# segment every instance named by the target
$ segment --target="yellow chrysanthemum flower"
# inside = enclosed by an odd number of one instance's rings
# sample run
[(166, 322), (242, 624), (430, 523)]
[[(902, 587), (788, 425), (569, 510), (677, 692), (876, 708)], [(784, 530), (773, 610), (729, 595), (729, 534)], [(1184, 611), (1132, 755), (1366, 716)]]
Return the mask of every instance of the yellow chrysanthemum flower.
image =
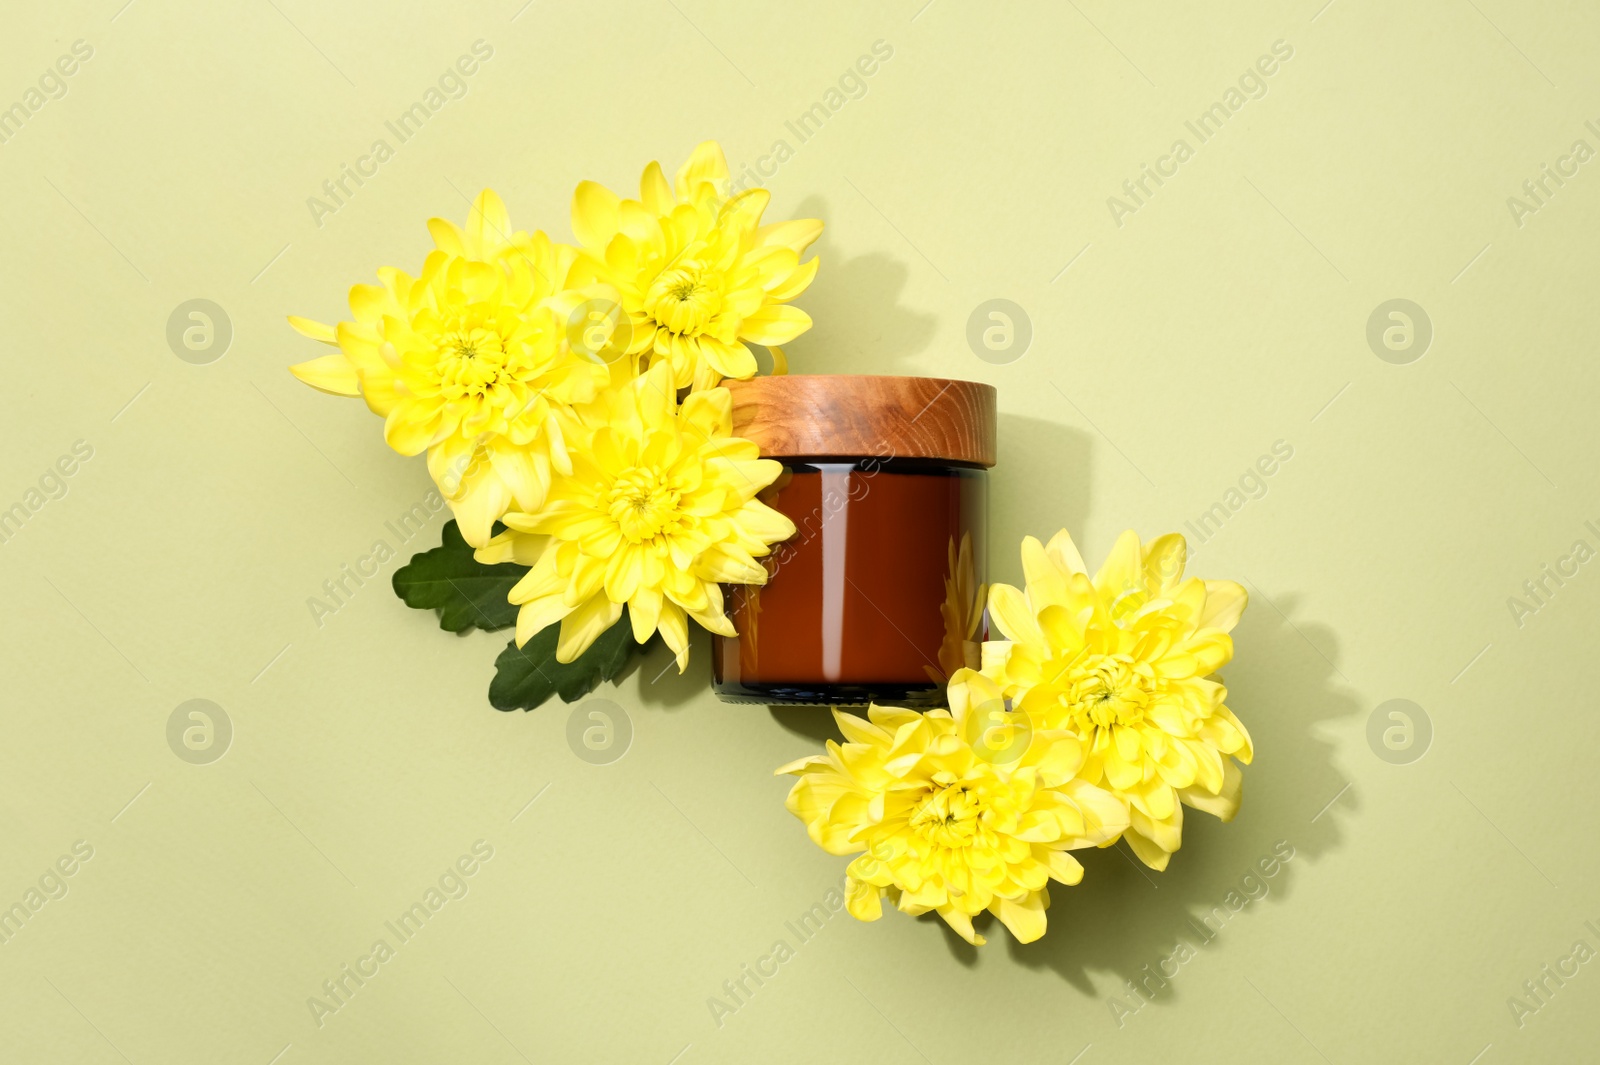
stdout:
[(815, 218), (762, 226), (760, 220), (770, 196), (758, 187), (728, 198), (729, 171), (721, 147), (711, 141), (700, 144), (669, 186), (657, 161), (643, 172), (639, 200), (624, 200), (597, 183), (585, 181), (574, 192), (572, 228), (584, 252), (574, 275), (582, 283), (599, 281), (615, 287), (628, 317), (628, 355), (671, 364), (674, 387), (711, 388), (725, 377), (744, 379), (756, 374), (756, 362), (745, 341), (769, 347), (781, 373), (784, 355), (779, 347), (811, 327), (810, 316), (787, 303), (806, 290), (818, 269), (815, 257), (802, 264), (800, 256), (820, 234), (823, 223)]
[(731, 397), (725, 388), (690, 393), (679, 408), (669, 366), (664, 363), (607, 395), (584, 415), (594, 427), (582, 446), (571, 447), (572, 472), (556, 481), (544, 506), (533, 513), (508, 512), (503, 519), (508, 529), (475, 554), (481, 563), (515, 561), (532, 567), (508, 595), (520, 607), (516, 635), (519, 646), (548, 625), (560, 621), (557, 661), (571, 662), (618, 619), (626, 603), (635, 640), (643, 644), (658, 628), (683, 671), (688, 659), (687, 616), (716, 633), (736, 635), (725, 614), (720, 583), (764, 584), (768, 573), (756, 559), (796, 531), (791, 521), (754, 497), (783, 471), (780, 462), (760, 459), (756, 444), (732, 436)]
[(916, 711), (870, 706), (866, 720), (837, 711), (833, 714), (846, 743), (829, 742), (826, 755), (803, 758), (776, 771), (799, 777), (788, 795), (787, 808), (805, 823), (811, 840), (833, 855), (861, 854), (848, 867), (846, 908), (859, 920), (878, 920), (885, 895), (904, 913), (916, 915), (933, 910), (970, 943), (982, 944), (971, 919), (987, 909), (1021, 942), (1031, 942), (1045, 933), (1049, 879), (1072, 886), (1082, 880), (1083, 868), (1067, 851), (1108, 843), (1127, 827), (1127, 813), (1115, 798), (1078, 776), (1088, 749), (1072, 735), (1020, 729), (1004, 710), (998, 686), (981, 674), (962, 668), (949, 684), (950, 710)]
[(575, 305), (606, 290), (573, 291), (566, 284), (577, 251), (552, 243), (544, 233), (512, 233), (504, 205), (493, 192), (485, 189), (473, 206), (465, 233), (443, 218), (428, 222), (436, 243), (417, 279), (392, 266), (379, 269), (380, 285), (354, 285), (349, 300), (354, 319), (334, 327), (292, 316), (289, 321), (300, 333), (340, 348), (337, 353), (290, 368), (304, 382), (333, 394), (364, 397), (370, 409), (385, 418), (385, 441), (403, 455), (427, 451), (429, 470), (453, 510), (465, 540), (478, 546), (487, 542), (494, 522), (511, 506), (530, 511), (542, 504), (554, 471), (570, 470), (565, 438), (578, 427), (571, 405), (590, 402), (610, 378), (604, 363), (571, 349), (565, 319)]
[(1008, 640), (985, 643), (982, 669), (1037, 729), (1066, 731), (1088, 746), (1082, 776), (1110, 790), (1128, 809), (1130, 825), (1125, 838), (1143, 863), (1161, 871), (1181, 844), (1182, 804), (1231, 820), (1239, 808), (1241, 775), (1234, 758), (1247, 764), (1253, 759), (1249, 734), (1225, 704), (1226, 688), (1211, 675), (1232, 659), (1231, 631), (1248, 602), (1244, 589), (1234, 582), (1183, 579), (1187, 545), (1181, 535), (1169, 534), (1143, 545), (1133, 531), (1124, 532), (1092, 581), (1070, 536), (1063, 529), (1046, 546), (1030, 536), (1021, 545), (1026, 591), (998, 583), (990, 591), (990, 618)]

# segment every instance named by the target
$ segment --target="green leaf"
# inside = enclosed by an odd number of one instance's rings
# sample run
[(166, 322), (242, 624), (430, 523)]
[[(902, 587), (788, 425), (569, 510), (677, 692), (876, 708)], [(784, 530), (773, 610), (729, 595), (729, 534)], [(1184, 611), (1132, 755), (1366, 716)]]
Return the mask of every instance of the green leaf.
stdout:
[(507, 601), (508, 593), (529, 568), (512, 563), (486, 565), (475, 560), (472, 547), (463, 540), (455, 521), (451, 520), (443, 526), (441, 546), (413, 556), (411, 562), (394, 572), (392, 582), (395, 593), (411, 608), (437, 610), (442, 630), (460, 633), (474, 626), (485, 631), (504, 629), (515, 623), (519, 608)]
[(496, 674), (489, 688), (489, 702), (498, 710), (533, 709), (558, 693), (568, 703), (584, 697), (602, 682), (615, 679), (634, 655), (649, 646), (635, 643), (626, 608), (619, 621), (599, 636), (591, 646), (572, 663), (557, 663), (556, 652), (560, 623), (554, 623), (537, 633), (520, 649), (513, 640), (496, 660)]

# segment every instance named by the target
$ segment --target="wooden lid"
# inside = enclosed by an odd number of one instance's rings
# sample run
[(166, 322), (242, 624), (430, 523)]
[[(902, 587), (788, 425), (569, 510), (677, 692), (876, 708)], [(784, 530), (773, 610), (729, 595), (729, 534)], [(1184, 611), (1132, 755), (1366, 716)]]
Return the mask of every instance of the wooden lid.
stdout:
[(787, 375), (723, 381), (732, 395), (733, 434), (757, 442), (763, 455), (775, 458), (838, 458), (929, 459), (992, 467), (996, 460), (996, 391), (993, 386), (976, 382), (914, 377), (858, 375)]

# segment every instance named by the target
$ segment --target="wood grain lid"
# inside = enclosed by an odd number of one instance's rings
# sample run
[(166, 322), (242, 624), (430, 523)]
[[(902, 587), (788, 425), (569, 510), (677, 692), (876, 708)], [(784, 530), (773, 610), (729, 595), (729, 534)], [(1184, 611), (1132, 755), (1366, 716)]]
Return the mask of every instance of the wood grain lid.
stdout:
[(912, 377), (859, 375), (788, 375), (724, 381), (732, 395), (733, 434), (756, 442), (765, 456), (776, 458), (886, 458), (942, 460), (992, 468), (996, 461), (996, 389), (990, 385), (967, 381)]

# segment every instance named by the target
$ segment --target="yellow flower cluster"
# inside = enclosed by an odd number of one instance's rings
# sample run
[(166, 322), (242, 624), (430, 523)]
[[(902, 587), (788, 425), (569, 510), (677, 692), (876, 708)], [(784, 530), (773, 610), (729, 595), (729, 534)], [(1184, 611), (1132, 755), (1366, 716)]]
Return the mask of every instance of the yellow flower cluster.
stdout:
[(1124, 840), (1146, 865), (1162, 871), (1180, 844), (1184, 804), (1230, 821), (1239, 808), (1241, 770), (1253, 757), (1248, 733), (1225, 704), (1226, 690), (1212, 675), (1232, 658), (1231, 631), (1248, 601), (1239, 584), (1183, 578), (1187, 544), (1176, 534), (1143, 544), (1132, 531), (1124, 532), (1093, 579), (1064, 529), (1044, 545), (1030, 536), (1021, 545), (1025, 589), (996, 584), (989, 592), (989, 616), (1004, 638), (982, 644), (982, 670), (958, 669), (948, 683), (949, 710), (915, 711), (870, 707), (866, 719), (835, 713), (845, 742), (777, 770), (798, 777), (786, 802), (816, 843), (834, 855), (860, 854), (848, 867), (848, 909), (863, 921), (880, 917), (883, 896), (909, 915), (933, 910), (970, 943), (984, 942), (972, 927), (972, 916), (990, 911), (1023, 943), (1044, 933), (1049, 880), (1076, 885), (1083, 869), (1066, 851)]
[(788, 809), (806, 823), (811, 839), (832, 854), (863, 853), (848, 866), (847, 909), (860, 920), (877, 920), (885, 895), (902, 911), (914, 915), (933, 910), (969, 942), (982, 944), (971, 919), (985, 910), (996, 915), (1020, 942), (1031, 942), (1045, 932), (1048, 881), (1078, 884), (1084, 869), (1067, 851), (1112, 842), (1129, 824), (1123, 807), (1111, 795), (1078, 777), (1087, 749), (1065, 733), (1049, 737), (1007, 720), (998, 706), (998, 688), (984, 676), (963, 668), (949, 686), (951, 709), (920, 712), (871, 706), (866, 720), (834, 711), (845, 744), (829, 741), (826, 755), (807, 757), (777, 770), (799, 776), (787, 800)]
[(821, 221), (801, 220), (763, 226), (764, 189), (730, 196), (727, 162), (716, 142), (704, 142), (668, 184), (657, 162), (644, 170), (639, 200), (624, 200), (593, 182), (579, 184), (571, 210), (577, 246), (559, 245), (542, 232), (514, 231), (501, 198), (487, 189), (473, 203), (465, 230), (437, 217), (428, 224), (435, 245), (415, 277), (391, 266), (378, 270), (379, 285), (354, 285), (349, 294), (352, 319), (333, 326), (291, 316), (293, 328), (338, 350), (291, 368), (299, 379), (324, 392), (362, 398), (384, 421), (385, 442), (404, 455), (426, 453), (429, 471), (481, 562), (515, 559), (534, 568), (516, 590), (519, 645), (549, 623), (562, 623), (557, 659), (571, 662), (629, 606), (633, 634), (641, 644), (658, 628), (684, 668), (687, 657), (686, 617), (731, 636), (718, 583), (765, 583), (766, 571), (755, 559), (795, 532), (791, 523), (753, 498), (780, 473), (779, 463), (759, 461), (753, 444), (733, 438), (725, 377), (748, 379), (758, 369), (746, 342), (768, 346), (780, 373), (786, 362), (778, 347), (810, 327), (810, 317), (788, 304), (811, 284), (818, 262), (799, 257), (820, 234)]

